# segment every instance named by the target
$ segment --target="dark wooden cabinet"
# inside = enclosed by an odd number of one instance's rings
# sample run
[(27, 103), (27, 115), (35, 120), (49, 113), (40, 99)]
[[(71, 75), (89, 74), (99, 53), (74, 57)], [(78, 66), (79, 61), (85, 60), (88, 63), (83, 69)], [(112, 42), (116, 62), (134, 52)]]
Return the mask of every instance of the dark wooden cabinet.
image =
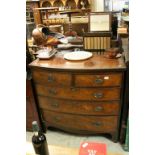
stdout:
[(50, 127), (55, 127), (69, 132), (81, 134), (92, 134), (107, 133), (111, 134), (113, 141), (117, 142), (119, 133), (120, 119), (122, 105), (123, 93), (124, 74), (126, 67), (123, 58), (113, 59), (107, 59), (102, 56), (104, 55), (97, 55), (93, 52), (93, 57), (87, 60), (74, 62), (65, 60), (63, 57), (63, 54), (59, 54), (48, 60), (40, 60), (38, 59), (34, 61), (29, 65), (31, 68), (33, 78), (35, 85), (35, 91), (37, 95), (37, 103), (42, 117), (42, 122), (44, 122), (47, 128)]
[(26, 130), (28, 131), (32, 131), (32, 123), (33, 121), (37, 121), (40, 127), (41, 129), (41, 127), (38, 111), (36, 106), (35, 97), (34, 99), (34, 94), (32, 85), (32, 81), (31, 79), (27, 79), (26, 82)]
[(31, 53), (29, 51), (27, 38), (26, 41), (26, 130), (28, 131), (32, 131), (32, 123), (33, 121), (37, 121), (39, 126), (42, 131), (42, 127), (40, 121), (38, 110), (36, 103), (36, 100), (34, 90), (32, 79), (32, 75), (29, 67), (28, 64), (33, 61)]

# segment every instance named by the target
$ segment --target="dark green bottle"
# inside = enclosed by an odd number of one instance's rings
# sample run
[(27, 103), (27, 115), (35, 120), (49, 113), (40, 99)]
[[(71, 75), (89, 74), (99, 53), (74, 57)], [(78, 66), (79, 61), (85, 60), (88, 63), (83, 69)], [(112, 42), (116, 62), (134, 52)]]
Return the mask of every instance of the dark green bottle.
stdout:
[(32, 123), (32, 127), (34, 134), (32, 138), (32, 143), (36, 154), (43, 155), (49, 155), (48, 147), (45, 135), (41, 132), (37, 123), (37, 121), (33, 121)]

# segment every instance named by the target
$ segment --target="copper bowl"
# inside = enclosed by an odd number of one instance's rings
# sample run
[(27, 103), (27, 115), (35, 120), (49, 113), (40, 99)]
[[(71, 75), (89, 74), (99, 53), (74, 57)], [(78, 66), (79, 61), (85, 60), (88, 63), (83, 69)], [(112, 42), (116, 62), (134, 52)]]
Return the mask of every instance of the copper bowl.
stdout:
[(104, 53), (104, 57), (112, 59), (116, 58), (117, 54), (119, 53), (119, 49), (117, 48), (109, 48), (111, 49), (107, 49)]

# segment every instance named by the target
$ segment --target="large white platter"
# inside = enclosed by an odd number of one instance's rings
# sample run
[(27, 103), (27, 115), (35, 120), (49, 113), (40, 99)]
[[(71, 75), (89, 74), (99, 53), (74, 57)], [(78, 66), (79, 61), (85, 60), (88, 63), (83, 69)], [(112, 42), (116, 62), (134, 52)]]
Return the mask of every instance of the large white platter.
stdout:
[(64, 54), (64, 58), (68, 60), (74, 60), (72, 61), (83, 60), (87, 59), (91, 57), (92, 57), (92, 53), (91, 52), (83, 51), (74, 51), (76, 52), (72, 52)]

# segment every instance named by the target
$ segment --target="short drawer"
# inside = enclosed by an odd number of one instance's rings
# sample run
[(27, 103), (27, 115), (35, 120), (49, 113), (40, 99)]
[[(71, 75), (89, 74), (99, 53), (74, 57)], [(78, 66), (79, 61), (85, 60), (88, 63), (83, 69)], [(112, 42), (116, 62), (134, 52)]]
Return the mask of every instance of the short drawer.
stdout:
[(50, 98), (48, 97), (38, 96), (39, 106), (41, 108), (47, 110), (55, 111), (56, 112), (61, 112), (73, 114), (93, 115), (118, 115), (119, 113), (119, 105), (120, 107), (119, 101), (115, 101), (99, 102), (92, 102), (78, 101), (62, 100)]
[(122, 73), (106, 73), (102, 74), (97, 74), (99, 75), (90, 74), (86, 75), (86, 74), (75, 75), (75, 86), (84, 87), (94, 87), (109, 86), (121, 86), (122, 78)]
[(117, 116), (103, 116), (105, 117), (97, 116), (88, 116), (76, 115), (60, 113), (48, 111), (43, 110), (42, 112), (44, 121), (48, 124), (49, 124), (54, 127), (61, 128), (59, 129), (64, 129), (68, 128), (69, 129), (80, 130), (92, 131), (101, 133), (106, 132), (112, 132), (116, 131), (117, 128), (118, 118)]
[(63, 99), (80, 100), (98, 101), (111, 100), (119, 100), (120, 98), (120, 88), (115, 87), (111, 88), (73, 88), (65, 87), (67, 88), (59, 87), (50, 87), (42, 85), (36, 84), (36, 90), (38, 95), (41, 95), (56, 98)]
[(64, 86), (70, 86), (71, 84), (71, 75), (66, 73), (52, 72), (44, 70), (33, 70), (33, 77), (34, 81), (38, 83), (42, 83), (46, 85), (57, 86), (57, 85)]

